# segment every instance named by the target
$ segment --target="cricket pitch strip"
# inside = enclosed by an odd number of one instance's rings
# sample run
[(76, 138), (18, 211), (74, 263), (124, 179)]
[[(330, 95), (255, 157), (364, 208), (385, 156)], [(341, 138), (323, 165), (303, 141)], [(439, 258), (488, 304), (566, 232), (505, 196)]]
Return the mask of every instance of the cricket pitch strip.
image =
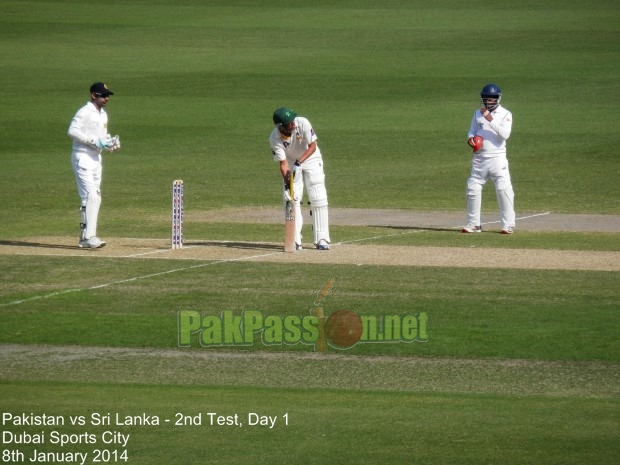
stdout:
[[(230, 241), (214, 241), (189, 238), (185, 241), (183, 249), (171, 250), (169, 239), (126, 238), (106, 236), (108, 243), (104, 248), (93, 250), (78, 249), (75, 237), (58, 237), (42, 236), (15, 240), (0, 240), (0, 255), (21, 255), (95, 257), (138, 259), (165, 259), (219, 262), (249, 261), (283, 263), (319, 263), (326, 264), (431, 267), (503, 268), (524, 269), (620, 271), (620, 251), (595, 251), (485, 248), (482, 254), (480, 248), (370, 245), (362, 240), (347, 242), (333, 242), (330, 251), (320, 251), (310, 248), (291, 254), (285, 254), (281, 243)], [(332, 224), (360, 226), (380, 226), (393, 227), (413, 233), (419, 233), (425, 230), (458, 230), (462, 213), (418, 212), (391, 210), (331, 209)], [(517, 231), (566, 231), (616, 233), (620, 232), (620, 215), (567, 215), (544, 213), (540, 214), (523, 214), (517, 222)], [(283, 221), (279, 209), (226, 209), (192, 214), (191, 221), (227, 222), (232, 218), (243, 218), (246, 223), (277, 223)], [(487, 229), (496, 227), (491, 220)]]

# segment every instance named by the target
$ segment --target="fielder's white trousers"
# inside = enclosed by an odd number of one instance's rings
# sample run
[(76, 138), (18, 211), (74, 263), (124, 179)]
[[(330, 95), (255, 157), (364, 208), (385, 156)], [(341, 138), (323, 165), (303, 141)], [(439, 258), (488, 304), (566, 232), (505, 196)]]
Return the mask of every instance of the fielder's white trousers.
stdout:
[(508, 162), (505, 154), (491, 157), (483, 157), (479, 155), (474, 155), (470, 177), (467, 182), (466, 199), (467, 197), (467, 222), (476, 226), (481, 225), (481, 216), (482, 190), (488, 179), (492, 180), (495, 186), (502, 227), (504, 229), (515, 226), (514, 193), (511, 181)]

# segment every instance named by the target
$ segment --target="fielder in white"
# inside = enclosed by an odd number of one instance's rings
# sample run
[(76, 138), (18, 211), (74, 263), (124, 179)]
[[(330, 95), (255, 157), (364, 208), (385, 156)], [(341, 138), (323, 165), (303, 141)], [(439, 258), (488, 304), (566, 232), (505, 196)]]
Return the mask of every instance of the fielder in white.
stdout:
[(81, 201), (80, 211), (81, 215), (79, 247), (84, 248), (102, 248), (106, 243), (97, 237), (97, 222), (101, 203), (102, 151), (115, 151), (120, 149), (120, 140), (118, 136), (112, 137), (108, 132), (108, 116), (104, 109), (112, 92), (105, 83), (97, 82), (90, 87), (90, 101), (77, 111), (70, 124), (68, 135), (73, 139), (72, 148), (72, 164), (78, 191)]
[(302, 231), (303, 221), (301, 210), (304, 184), (312, 210), (313, 226), (313, 242), (318, 250), (328, 250), (330, 242), (328, 215), (328, 202), (322, 156), (317, 143), (317, 137), (308, 119), (299, 116), (292, 110), (283, 106), (273, 113), (273, 121), (276, 126), (269, 137), (274, 162), (279, 162), (280, 171), (284, 181), (283, 198), (285, 204), (287, 200), (291, 200), (288, 187), (290, 174), (294, 173), (294, 192), (295, 224), (296, 228), (295, 241), (297, 250), (302, 249)]
[(474, 113), (468, 134), (468, 144), (475, 149), (474, 136), (481, 136), (483, 140), (482, 147), (474, 153), (470, 178), (467, 182), (466, 196), (467, 200), (467, 217), (468, 225), (462, 229), (462, 233), (477, 233), (482, 231), (481, 224), (481, 212), (482, 190), (488, 179), (492, 180), (495, 186), (498, 204), (500, 210), (502, 234), (512, 234), (515, 226), (514, 193), (511, 180), (506, 152), (506, 140), (510, 137), (512, 126), (512, 113), (500, 105), (502, 94), (500, 88), (495, 84), (488, 84), (480, 91), (482, 107)]

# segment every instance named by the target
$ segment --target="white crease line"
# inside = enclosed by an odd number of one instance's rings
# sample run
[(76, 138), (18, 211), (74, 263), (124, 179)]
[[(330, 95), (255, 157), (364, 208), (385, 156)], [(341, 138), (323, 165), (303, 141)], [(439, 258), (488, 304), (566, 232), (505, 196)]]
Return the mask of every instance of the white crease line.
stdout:
[[(124, 255), (119, 258), (135, 258), (150, 255), (164, 253), (172, 252), (175, 250), (171, 249), (158, 249), (158, 250), (146, 252), (127, 255)], [(183, 249), (187, 250), (192, 248), (199, 247), (197, 246), (183, 246), (182, 250)]]
[(282, 253), (281, 251), (264, 254), (238, 258), (213, 261), (187, 267), (174, 269), (146, 275), (105, 283), (84, 288), (70, 289), (33, 297), (25, 299), (17, 300), (11, 302), (0, 304), (0, 307), (6, 307), (36, 300), (44, 299), (68, 293), (99, 289), (111, 286), (150, 278), (178, 272), (183, 271), (201, 268), (214, 265), (225, 263), (249, 260)]
[[(339, 245), (365, 241), (386, 238), (423, 232), (425, 231), (422, 229), (416, 229), (412, 225), (413, 230), (398, 233), (380, 236), (377, 236), (340, 242), (332, 245)], [(542, 216), (550, 214), (552, 212), (547, 212), (543, 213), (537, 214), (516, 218), (516, 220), (523, 220)], [(498, 223), (501, 221), (493, 221), (489, 222), (481, 223), (484, 225)], [(464, 226), (452, 226), (446, 228), (455, 229), (459, 229)]]
[(8, 303), (0, 304), (0, 307), (4, 307), (14, 305), (20, 304), (25, 302), (43, 299), (53, 297), (59, 295), (66, 294), (74, 292), (79, 292), (85, 289), (77, 288), (79, 289), (71, 289), (60, 291), (45, 295), (37, 296), (25, 299), (17, 300)]
[(407, 231), (393, 234), (378, 236), (350, 240), (348, 241), (344, 241), (333, 244), (333, 246), (342, 245), (371, 240), (378, 239), (387, 238), (396, 236), (405, 235), (423, 232), (422, 230), (418, 229)]
[[(552, 212), (546, 212), (544, 213), (536, 214), (523, 217), (516, 218), (516, 221), (523, 220), (546, 215), (548, 215)], [(493, 221), (482, 223), (480, 224), (484, 225), (491, 224), (500, 223), (500, 220), (496, 220), (498, 221)], [(458, 227), (453, 227), (455, 228), (459, 228), (462, 226), (456, 226)]]

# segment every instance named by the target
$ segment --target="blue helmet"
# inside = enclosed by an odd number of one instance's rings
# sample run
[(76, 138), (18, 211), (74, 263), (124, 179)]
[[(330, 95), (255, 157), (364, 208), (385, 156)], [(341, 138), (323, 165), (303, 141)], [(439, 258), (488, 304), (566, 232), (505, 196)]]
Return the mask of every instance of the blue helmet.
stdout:
[(502, 95), (501, 90), (496, 84), (490, 83), (483, 87), (480, 93), (482, 103), (485, 108), (490, 111), (494, 110), (500, 103)]

